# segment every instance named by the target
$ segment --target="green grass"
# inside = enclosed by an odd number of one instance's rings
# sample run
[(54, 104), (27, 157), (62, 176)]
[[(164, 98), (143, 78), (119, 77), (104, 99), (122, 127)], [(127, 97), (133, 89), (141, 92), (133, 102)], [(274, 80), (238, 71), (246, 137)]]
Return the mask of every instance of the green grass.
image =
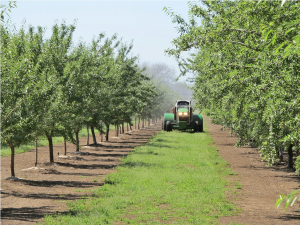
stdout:
[(120, 224), (217, 224), (217, 218), (221, 216), (228, 216), (236, 213), (237, 209), (225, 198), (225, 192), (229, 190), (228, 186), (229, 182), (224, 178), (233, 173), (227, 164), (218, 154), (216, 147), (212, 145), (212, 140), (207, 133), (191, 133), (174, 131), (172, 132), (161, 132), (152, 139), (146, 145), (136, 148), (134, 152), (127, 157), (122, 159), (122, 164), (117, 167), (117, 173), (113, 173), (107, 176), (105, 185), (95, 190), (93, 196), (89, 199), (79, 200), (69, 203), (69, 213), (60, 215), (45, 216), (45, 224)]
[(236, 182), (235, 185), (236, 189), (242, 189), (242, 184), (241, 184), (238, 182)]

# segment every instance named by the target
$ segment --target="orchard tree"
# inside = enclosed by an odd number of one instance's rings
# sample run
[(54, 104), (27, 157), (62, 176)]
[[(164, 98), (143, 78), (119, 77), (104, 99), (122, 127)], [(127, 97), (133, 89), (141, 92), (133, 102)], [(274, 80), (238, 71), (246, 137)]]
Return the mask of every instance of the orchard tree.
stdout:
[(103, 134), (103, 120), (104, 116), (107, 112), (107, 105), (106, 101), (108, 92), (111, 89), (110, 84), (106, 84), (108, 80), (113, 80), (112, 76), (115, 66), (115, 60), (114, 58), (116, 49), (120, 45), (120, 40), (117, 40), (117, 35), (115, 34), (109, 38), (105, 38), (105, 35), (101, 33), (98, 39), (92, 41), (91, 50), (93, 63), (90, 69), (89, 79), (90, 81), (89, 92), (90, 90), (90, 101), (88, 101), (88, 112), (90, 112), (90, 120), (86, 122), (91, 128), (93, 139), (93, 143), (97, 144), (95, 133), (95, 128)]
[(23, 26), (19, 31), (11, 32), (10, 28), (5, 25), (1, 26), (1, 27), (1, 113), (1, 139), (9, 145), (11, 149), (11, 175), (15, 177), (14, 166), (14, 149), (18, 146), (34, 139), (33, 133), (36, 129), (38, 121), (41, 117), (40, 110), (42, 107), (42, 101), (45, 97), (46, 93), (42, 82), (38, 79), (39, 69), (39, 62), (38, 60), (41, 54), (43, 29), (40, 26), (36, 32), (32, 27), (29, 27), (28, 32), (26, 32)]
[(72, 35), (75, 29), (75, 25), (66, 25), (64, 21), (60, 25), (56, 24), (52, 27), (52, 34), (50, 38), (44, 43), (42, 51), (42, 55), (40, 57), (40, 75), (44, 80), (45, 86), (48, 90), (48, 97), (44, 104), (43, 114), (44, 119), (41, 123), (42, 128), (48, 140), (49, 144), (49, 152), (50, 162), (54, 162), (53, 149), (53, 141), (52, 139), (57, 126), (62, 119), (62, 107), (65, 106), (62, 91), (68, 79), (65, 77), (64, 70), (68, 61), (68, 55), (72, 42)]

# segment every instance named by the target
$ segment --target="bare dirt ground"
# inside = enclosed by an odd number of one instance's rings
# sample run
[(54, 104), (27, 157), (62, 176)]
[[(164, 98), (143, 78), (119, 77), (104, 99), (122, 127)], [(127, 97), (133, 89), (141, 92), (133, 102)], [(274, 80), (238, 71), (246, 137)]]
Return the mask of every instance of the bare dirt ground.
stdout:
[[(290, 208), (283, 213), (282, 211), (283, 207), (279, 209), (275, 208), (276, 201), (280, 194), (287, 194), (297, 189), (300, 189), (300, 179), (294, 172), (287, 169), (287, 163), (282, 163), (276, 166), (267, 167), (267, 163), (262, 161), (262, 159), (258, 150), (249, 146), (235, 148), (234, 145), (237, 141), (237, 137), (230, 137), (229, 130), (223, 131), (222, 127), (219, 125), (212, 124), (209, 118), (205, 116), (205, 121), (208, 126), (208, 130), (216, 145), (219, 150), (220, 155), (230, 164), (233, 171), (239, 174), (228, 177), (233, 183), (237, 182), (241, 184), (242, 188), (237, 190), (237, 194), (228, 194), (228, 198), (238, 205), (242, 210), (237, 216), (223, 217), (219, 219), (219, 224), (235, 224), (239, 223), (244, 224), (259, 224), (263, 225), (268, 224), (272, 225), (279, 224), (300, 224), (300, 211), (296, 211), (299, 205), (299, 201), (293, 208)], [(285, 156), (285, 160), (287, 160), (287, 156)]]
[[(10, 175), (10, 157), (1, 157), (1, 224), (34, 224), (37, 222), (41, 222), (44, 215), (56, 212), (63, 212), (68, 211), (66, 202), (86, 197), (92, 195), (92, 190), (103, 185), (106, 175), (115, 171), (114, 168), (120, 163), (120, 159), (132, 151), (134, 147), (138, 146), (147, 142), (149, 138), (158, 133), (161, 129), (161, 123), (123, 134), (115, 138), (115, 131), (110, 131), (110, 138), (109, 142), (104, 142), (93, 145), (86, 146), (87, 138), (80, 138), (81, 154), (72, 154), (75, 150), (75, 145), (67, 143), (67, 158), (61, 156), (64, 154), (64, 147), (63, 143), (54, 146), (55, 163), (49, 164), (49, 152), (48, 147), (39, 147), (38, 152), (38, 169), (33, 169), (35, 162), (35, 150), (17, 155), (15, 157), (15, 169), (16, 177), (23, 179), (18, 180), (6, 180)], [(96, 141), (101, 139), (99, 134)]]
[[(120, 135), (118, 139), (114, 137), (115, 132), (110, 132), (110, 141), (100, 143), (96, 146), (85, 146), (86, 138), (80, 138), (81, 150), (82, 154), (72, 154), (75, 150), (75, 145), (67, 144), (68, 158), (58, 157), (63, 155), (63, 143), (54, 146), (55, 158), (55, 164), (48, 164), (49, 158), (48, 147), (39, 147), (39, 169), (27, 169), (34, 166), (35, 160), (35, 150), (15, 156), (15, 164), (16, 176), (24, 179), (20, 180), (5, 180), (10, 174), (10, 157), (1, 157), (1, 224), (34, 224), (38, 221), (41, 222), (44, 215), (67, 211), (66, 202), (90, 196), (93, 189), (97, 188), (104, 184), (103, 180), (108, 173), (115, 172), (114, 168), (120, 163), (120, 158), (127, 155), (136, 146), (146, 143), (150, 137), (160, 131), (161, 126), (159, 122), (157, 125), (125, 134)], [(223, 131), (219, 125), (212, 124), (208, 117), (204, 117), (210, 134), (219, 150), (220, 155), (227, 161), (238, 175), (233, 175), (228, 177), (233, 186), (237, 181), (243, 187), (237, 190), (237, 194), (228, 193), (228, 198), (238, 205), (243, 210), (236, 216), (222, 217), (218, 220), (220, 224), (300, 224), (300, 212), (296, 211), (297, 206), (289, 209), (283, 214), (282, 209), (275, 209), (275, 203), (280, 194), (286, 194), (299, 188), (300, 180), (294, 172), (286, 169), (286, 163), (266, 168), (266, 163), (262, 162), (258, 151), (254, 148), (249, 147), (235, 148), (236, 137), (230, 137), (228, 130)], [(98, 142), (101, 137), (97, 136)]]

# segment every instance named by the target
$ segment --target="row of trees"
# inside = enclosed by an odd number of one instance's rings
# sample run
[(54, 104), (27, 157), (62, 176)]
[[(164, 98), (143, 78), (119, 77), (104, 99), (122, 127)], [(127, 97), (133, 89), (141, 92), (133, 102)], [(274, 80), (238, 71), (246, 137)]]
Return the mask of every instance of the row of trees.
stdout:
[[(89, 44), (80, 41), (77, 45), (73, 44), (72, 36), (76, 28), (76, 24), (68, 25), (63, 22), (52, 27), (52, 34), (50, 38), (44, 38), (44, 28), (40, 27), (35, 28), (31, 26), (27, 28), (23, 27), (16, 31), (6, 24), (1, 25), (1, 134), (2, 142), (7, 143), (11, 149), (11, 175), (15, 177), (14, 166), (14, 150), (17, 146), (44, 136), (49, 140), (49, 156), (50, 162), (54, 162), (52, 139), (54, 135), (59, 135), (76, 144), (76, 151), (79, 151), (79, 140), (78, 133), (85, 124), (91, 128), (95, 143), (94, 127), (102, 133), (106, 132), (107, 141), (110, 124), (118, 125), (126, 122), (131, 124), (131, 118), (135, 116), (146, 118), (159, 117), (174, 104), (176, 94), (163, 84), (150, 79), (144, 68), (138, 67), (138, 57), (131, 54), (133, 45), (124, 43), (115, 35), (107, 37), (102, 33)], [(103, 131), (104, 125), (108, 129)]]
[[(300, 3), (296, 1), (202, 1), (198, 3), (189, 3), (190, 20), (186, 21), (165, 7), (166, 13), (171, 16), (173, 22), (178, 24), (179, 37), (173, 40), (174, 48), (166, 51), (171, 55), (175, 56), (180, 62), (183, 74), (188, 71), (194, 72), (194, 96), (197, 106), (202, 110), (213, 115), (215, 121), (235, 132), (239, 136), (238, 146), (250, 143), (254, 146), (260, 148), (263, 156), (272, 165), (277, 159), (282, 160), (282, 149), (287, 150), (289, 157), (289, 167), (293, 169), (293, 150), (298, 156), (300, 151), (300, 40), (300, 24), (299, 9)], [(193, 50), (194, 54), (187, 60), (180, 59), (181, 52)], [(300, 175), (300, 160), (299, 155), (296, 164), (296, 169)]]

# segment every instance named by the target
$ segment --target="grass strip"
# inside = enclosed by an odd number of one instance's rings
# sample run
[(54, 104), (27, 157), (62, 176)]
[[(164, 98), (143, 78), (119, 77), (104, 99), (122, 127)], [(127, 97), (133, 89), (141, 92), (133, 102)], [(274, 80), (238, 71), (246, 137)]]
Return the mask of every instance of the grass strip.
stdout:
[(68, 214), (46, 216), (43, 220), (48, 224), (131, 224), (217, 224), (217, 218), (221, 216), (228, 216), (237, 212), (236, 208), (226, 200), (224, 193), (228, 190), (226, 176), (233, 173), (227, 164), (219, 155), (208, 133), (193, 133), (175, 131), (171, 132), (161, 132), (143, 146), (137, 147), (133, 153), (122, 159), (122, 164), (117, 167), (117, 173), (110, 174), (105, 180), (105, 185), (95, 190), (93, 195), (90, 199), (79, 200), (69, 203), (70, 210)]

